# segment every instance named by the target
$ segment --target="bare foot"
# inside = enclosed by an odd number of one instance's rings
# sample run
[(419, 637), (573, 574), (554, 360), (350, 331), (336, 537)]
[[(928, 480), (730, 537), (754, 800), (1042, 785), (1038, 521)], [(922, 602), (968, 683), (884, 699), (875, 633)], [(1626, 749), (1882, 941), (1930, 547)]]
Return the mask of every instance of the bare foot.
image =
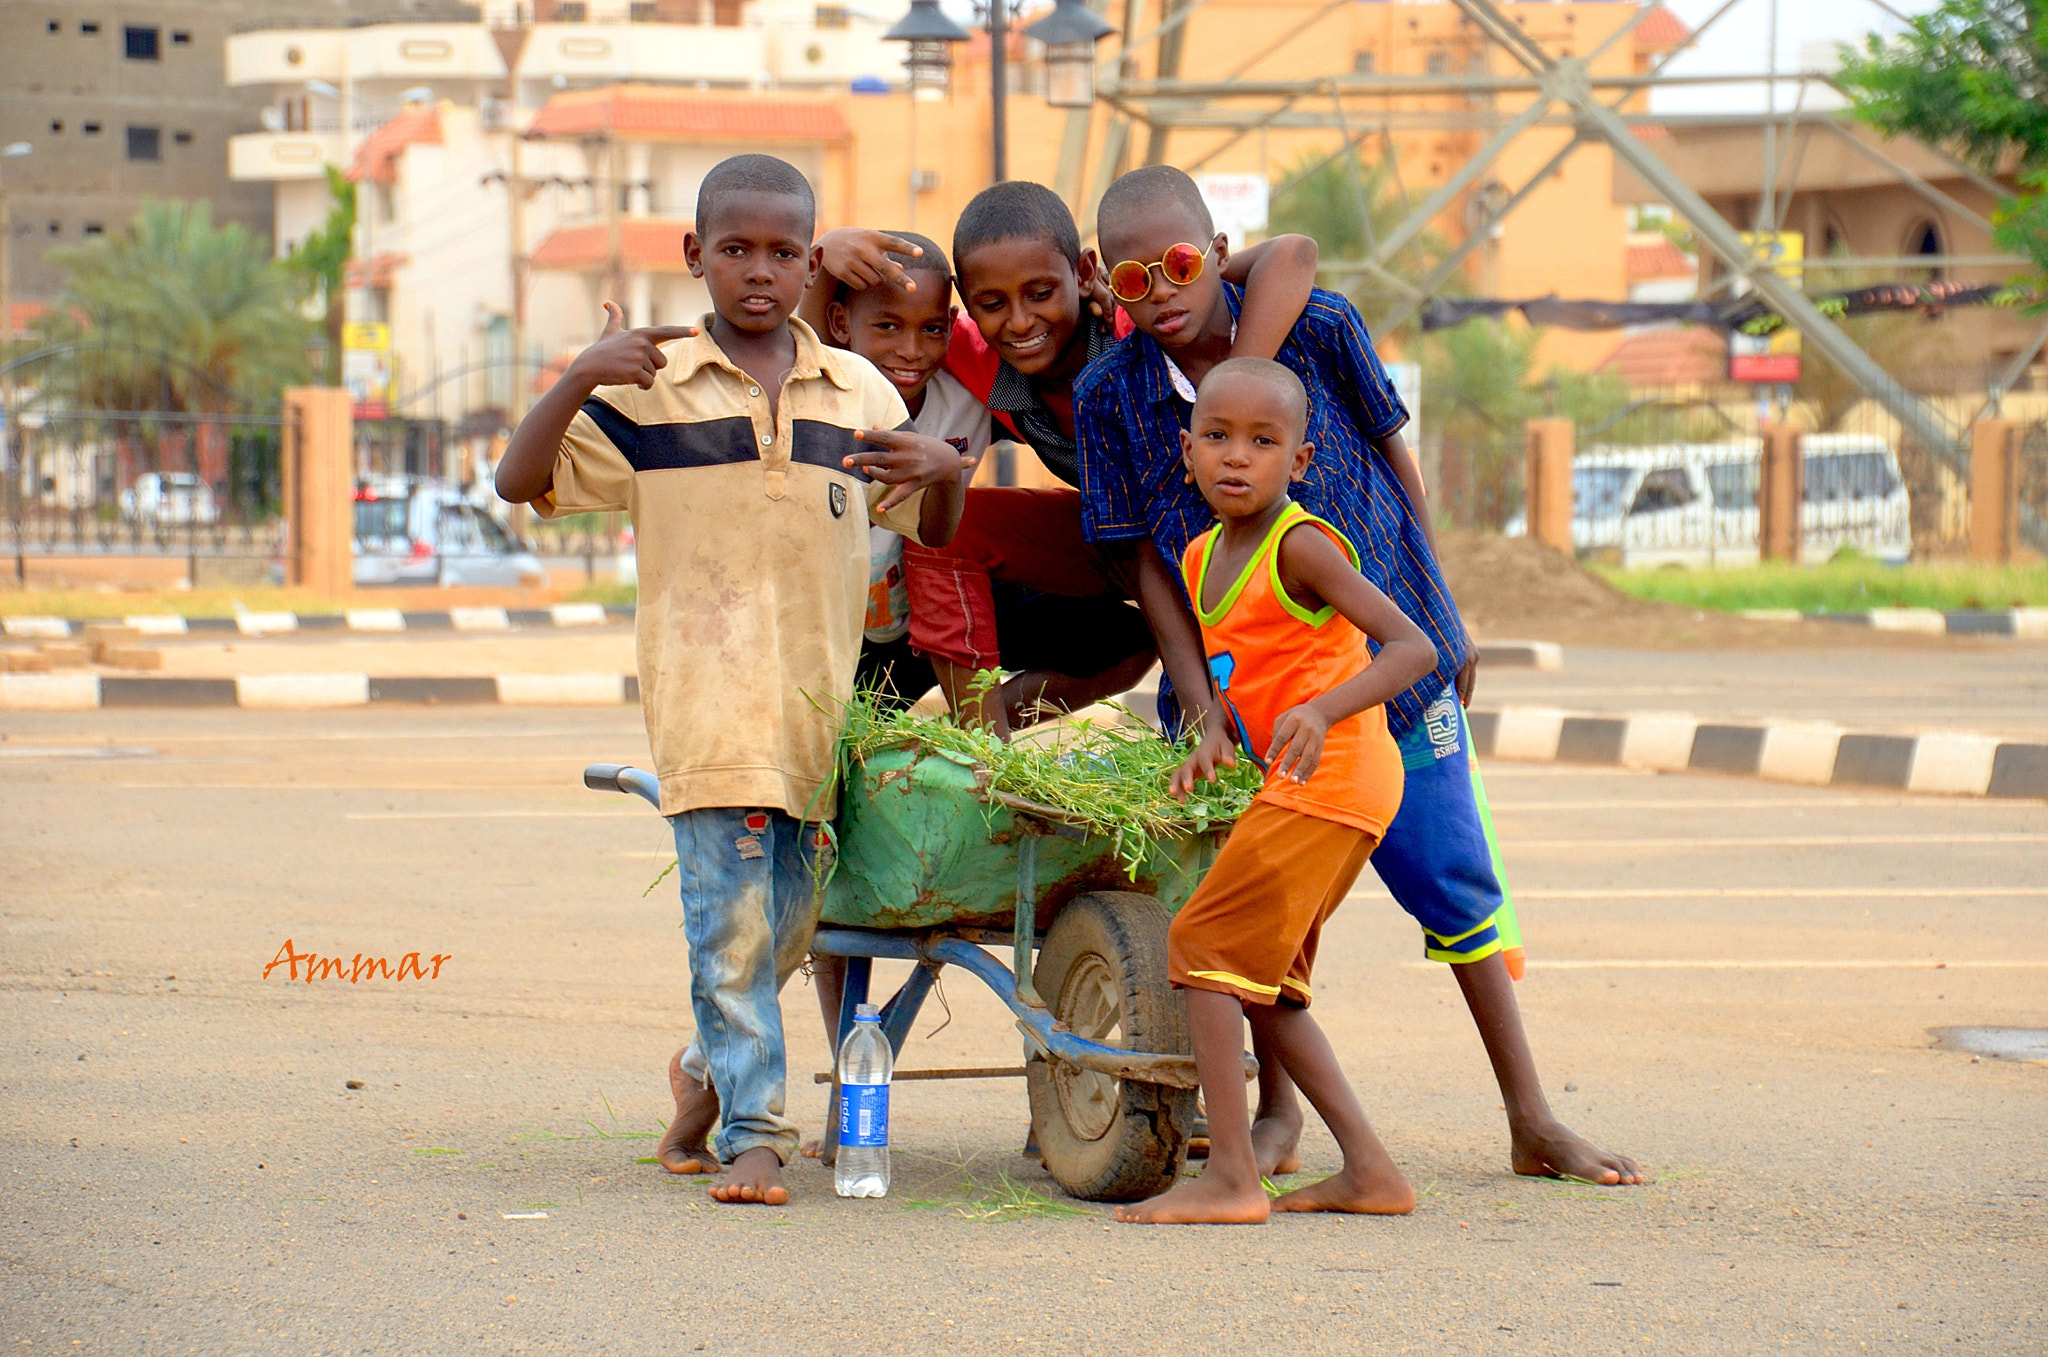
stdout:
[(1554, 1117), (1545, 1121), (1512, 1129), (1511, 1165), (1518, 1175), (1576, 1180), (1596, 1185), (1639, 1185), (1645, 1180), (1641, 1167), (1630, 1158), (1604, 1151)]
[(1298, 1149), (1303, 1122), (1297, 1105), (1291, 1109), (1291, 1115), (1278, 1114), (1255, 1119), (1250, 1132), (1255, 1156), (1261, 1174), (1270, 1177), (1287, 1175), (1299, 1171), (1301, 1164)]
[(808, 1159), (822, 1159), (823, 1147), (823, 1140), (819, 1138), (804, 1141), (800, 1148), (801, 1156)]
[(781, 1172), (781, 1163), (774, 1151), (763, 1145), (741, 1153), (727, 1168), (725, 1178), (709, 1190), (712, 1199), (725, 1203), (781, 1206), (788, 1202), (789, 1194)]
[(1356, 1176), (1346, 1170), (1309, 1186), (1286, 1193), (1273, 1200), (1271, 1210), (1278, 1212), (1337, 1212), (1383, 1215), (1405, 1215), (1414, 1211), (1416, 1197), (1412, 1187), (1398, 1171), (1391, 1170), (1378, 1176)]
[(1230, 1186), (1213, 1170), (1195, 1178), (1186, 1180), (1163, 1194), (1143, 1202), (1118, 1207), (1114, 1215), (1121, 1222), (1147, 1224), (1207, 1223), (1222, 1224), (1265, 1224), (1271, 1207), (1261, 1184), (1254, 1182), (1247, 1187)]
[(669, 1075), (676, 1113), (657, 1147), (656, 1159), (669, 1172), (681, 1175), (716, 1174), (722, 1170), (719, 1161), (708, 1145), (708, 1136), (719, 1115), (719, 1102), (715, 1089), (698, 1082), (683, 1072), (681, 1065), (683, 1051), (679, 1050), (670, 1060)]

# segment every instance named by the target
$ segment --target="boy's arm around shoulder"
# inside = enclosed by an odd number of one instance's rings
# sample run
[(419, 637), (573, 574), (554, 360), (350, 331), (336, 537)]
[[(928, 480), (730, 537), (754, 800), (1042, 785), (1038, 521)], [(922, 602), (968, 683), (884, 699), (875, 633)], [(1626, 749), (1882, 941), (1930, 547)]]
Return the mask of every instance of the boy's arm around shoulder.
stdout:
[(555, 469), (565, 438), (583, 405), (599, 387), (633, 385), (648, 390), (668, 360), (660, 345), (697, 334), (694, 326), (664, 326), (625, 330), (622, 310), (606, 301), (607, 323), (597, 340), (578, 355), (558, 381), (531, 407), (511, 436), (494, 475), (499, 497), (513, 503), (532, 503), (544, 499), (553, 487)]
[(1435, 668), (1438, 654), (1425, 633), (1354, 567), (1351, 560), (1324, 531), (1310, 523), (1288, 530), (1279, 547), (1281, 581), (1299, 603), (1304, 595), (1319, 599), (1382, 647), (1370, 665), (1348, 680), (1285, 713), (1275, 722), (1272, 745), (1266, 757), (1274, 775), (1305, 783), (1316, 767), (1329, 726), (1397, 697)]
[(1245, 288), (1237, 335), (1230, 350), (1233, 357), (1275, 358), (1304, 312), (1314, 291), (1320, 251), (1315, 239), (1304, 235), (1279, 235), (1232, 255), (1222, 270), (1223, 279)]

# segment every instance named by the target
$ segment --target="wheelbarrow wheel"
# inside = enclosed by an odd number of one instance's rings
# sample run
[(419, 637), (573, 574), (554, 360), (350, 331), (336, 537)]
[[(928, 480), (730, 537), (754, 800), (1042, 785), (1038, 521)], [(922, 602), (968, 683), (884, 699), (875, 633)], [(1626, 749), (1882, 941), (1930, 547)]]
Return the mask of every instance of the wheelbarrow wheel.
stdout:
[[(1078, 1035), (1107, 1045), (1166, 1053), (1190, 1052), (1185, 1007), (1167, 983), (1168, 910), (1152, 896), (1126, 892), (1099, 892), (1079, 896), (1064, 907), (1046, 934), (1034, 971), (1035, 984), (1057, 1018)], [(1188, 1132), (1196, 1113), (1196, 1092), (1117, 1078), (1058, 1062), (1035, 1058), (1026, 1064), (1032, 1122), (1046, 1169), (1067, 1192), (1086, 1201), (1127, 1201), (1153, 1196), (1172, 1185), (1184, 1161)]]

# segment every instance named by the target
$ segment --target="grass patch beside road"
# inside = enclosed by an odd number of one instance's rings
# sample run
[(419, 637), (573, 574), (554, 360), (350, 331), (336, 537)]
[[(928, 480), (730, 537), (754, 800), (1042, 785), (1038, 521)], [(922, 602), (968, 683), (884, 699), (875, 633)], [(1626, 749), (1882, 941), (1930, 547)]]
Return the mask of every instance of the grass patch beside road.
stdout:
[(1673, 603), (1692, 608), (1735, 612), (1754, 609), (1795, 609), (1801, 612), (1851, 612), (1884, 607), (1922, 607), (1944, 610), (2048, 605), (2048, 564), (1998, 567), (1957, 564), (1913, 564), (1891, 567), (1868, 561), (1841, 561), (1815, 566), (1773, 564), (1721, 569), (1624, 569), (1592, 567), (1605, 581), (1636, 598)]

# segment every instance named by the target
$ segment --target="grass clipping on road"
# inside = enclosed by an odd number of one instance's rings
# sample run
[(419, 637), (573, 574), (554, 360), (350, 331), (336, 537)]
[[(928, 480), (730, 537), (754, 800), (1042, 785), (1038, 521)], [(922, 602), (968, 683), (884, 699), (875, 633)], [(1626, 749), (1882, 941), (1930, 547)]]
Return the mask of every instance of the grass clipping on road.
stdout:
[(1200, 832), (1241, 817), (1263, 784), (1263, 775), (1246, 757), (1179, 803), (1167, 795), (1168, 780), (1192, 748), (1192, 739), (1169, 743), (1132, 715), (1127, 725), (1079, 720), (1005, 743), (981, 728), (966, 729), (947, 716), (924, 716), (911, 710), (887, 711), (873, 693), (862, 691), (845, 707), (840, 750), (850, 766), (884, 750), (907, 747), (968, 762), (987, 773), (987, 787), (1059, 812), (1064, 821), (1114, 842), (1118, 857), (1134, 880), (1156, 842)]

